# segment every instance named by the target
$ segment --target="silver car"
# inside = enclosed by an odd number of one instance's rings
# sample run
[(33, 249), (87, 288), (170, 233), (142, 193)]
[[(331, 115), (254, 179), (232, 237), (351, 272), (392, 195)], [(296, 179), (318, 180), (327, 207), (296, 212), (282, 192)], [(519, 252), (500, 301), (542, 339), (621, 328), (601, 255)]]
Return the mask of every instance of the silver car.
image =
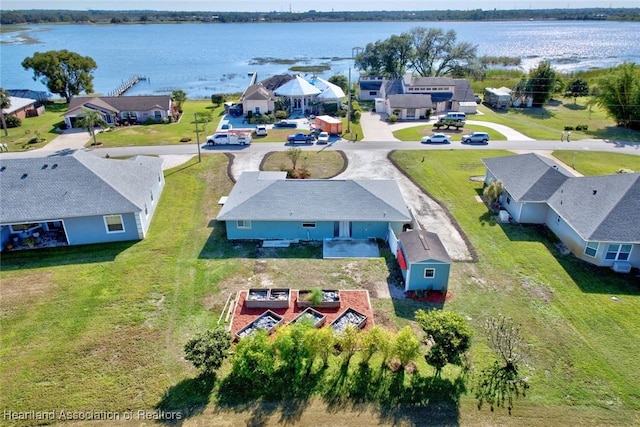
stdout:
[(489, 134), (484, 132), (474, 132), (468, 135), (464, 135), (462, 138), (462, 143), (465, 144), (487, 144), (490, 139)]

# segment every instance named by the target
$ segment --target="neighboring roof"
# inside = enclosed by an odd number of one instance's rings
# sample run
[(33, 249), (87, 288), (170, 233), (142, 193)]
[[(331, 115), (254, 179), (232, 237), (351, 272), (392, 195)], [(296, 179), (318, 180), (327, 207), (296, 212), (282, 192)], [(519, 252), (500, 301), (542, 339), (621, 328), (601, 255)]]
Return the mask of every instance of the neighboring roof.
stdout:
[(404, 80), (406, 85), (415, 86), (454, 86), (455, 82), (453, 78), (447, 77), (427, 77), (411, 76), (407, 75)]
[(300, 76), (296, 75), (294, 79), (291, 80), (274, 90), (274, 93), (279, 96), (300, 96), (317, 95), (321, 93), (321, 90), (317, 88)]
[(585, 241), (629, 242), (640, 243), (640, 222), (638, 218), (640, 210), (640, 173), (622, 173), (612, 175), (569, 178), (549, 200), (549, 204)]
[(15, 97), (16, 96), (10, 96), (9, 99), (11, 104), (7, 109), (2, 109), (2, 113), (7, 115), (23, 109), (30, 106), (34, 105), (37, 101), (35, 99)]
[(512, 90), (508, 88), (505, 87), (495, 88), (488, 87), (484, 89), (486, 91), (499, 96), (511, 96)]
[(34, 99), (42, 103), (47, 101), (51, 97), (47, 92), (43, 91), (37, 91), (26, 89), (8, 89), (7, 91), (9, 94), (11, 96)]
[(381, 80), (374, 81), (368, 80), (360, 80), (359, 83), (360, 91), (379, 91), (383, 83)]
[(414, 263), (433, 260), (446, 263), (451, 263), (451, 259), (448, 254), (438, 235), (434, 233), (422, 230), (410, 230), (399, 234), (398, 238), (401, 242), (404, 250), (405, 259), (410, 263)]
[(400, 94), (404, 93), (403, 90), (402, 80), (400, 79), (395, 79), (393, 80), (388, 80), (383, 83), (385, 94), (387, 97), (391, 95)]
[(242, 100), (269, 100), (273, 99), (273, 92), (267, 89), (260, 83), (249, 86), (245, 92)]
[(342, 88), (326, 80), (319, 77), (315, 77), (309, 82), (317, 88), (321, 90), (321, 92), (318, 96), (319, 99), (340, 100), (346, 96)]
[(119, 213), (138, 212), (144, 209), (144, 204), (148, 197), (151, 186), (155, 183), (162, 172), (161, 168), (162, 160), (156, 157), (139, 156), (126, 160), (104, 159), (85, 152), (76, 152), (75, 155), (38, 158), (0, 159), (0, 192), (2, 199), (0, 206), (0, 223), (26, 222)]
[(397, 94), (388, 96), (389, 104), (391, 108), (432, 108), (432, 102), (431, 95), (425, 94)]
[(504, 187), (517, 202), (546, 202), (565, 181), (572, 175), (552, 160), (534, 153), (527, 154), (489, 158), (482, 160), (494, 177), (503, 182)]
[(455, 88), (453, 96), (453, 101), (464, 102), (475, 102), (475, 95), (469, 81), (465, 79), (454, 79)]
[(285, 74), (283, 75), (275, 75), (261, 81), (260, 83), (267, 89), (272, 91), (280, 87), (294, 78), (294, 75)]
[(68, 109), (69, 113), (86, 104), (90, 104), (102, 109), (122, 111), (148, 111), (158, 109), (168, 111), (171, 107), (171, 97), (167, 95), (158, 95), (156, 96), (129, 96), (107, 97), (76, 96), (71, 98)]
[(306, 180), (286, 179), (286, 173), (282, 172), (265, 174), (261, 172), (244, 172), (234, 186), (217, 218), (220, 221), (235, 220), (288, 221), (381, 221), (401, 222), (410, 221), (411, 217), (395, 180)]

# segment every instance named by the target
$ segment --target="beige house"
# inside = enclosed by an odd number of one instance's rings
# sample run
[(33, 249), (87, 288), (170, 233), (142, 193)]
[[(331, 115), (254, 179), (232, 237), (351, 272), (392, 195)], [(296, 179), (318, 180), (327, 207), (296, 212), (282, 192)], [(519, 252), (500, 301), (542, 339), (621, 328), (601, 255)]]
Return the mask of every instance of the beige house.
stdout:
[(276, 97), (272, 91), (264, 87), (261, 83), (250, 85), (245, 91), (241, 100), (244, 112), (246, 113), (250, 111), (255, 114), (263, 114), (269, 112), (274, 111)]

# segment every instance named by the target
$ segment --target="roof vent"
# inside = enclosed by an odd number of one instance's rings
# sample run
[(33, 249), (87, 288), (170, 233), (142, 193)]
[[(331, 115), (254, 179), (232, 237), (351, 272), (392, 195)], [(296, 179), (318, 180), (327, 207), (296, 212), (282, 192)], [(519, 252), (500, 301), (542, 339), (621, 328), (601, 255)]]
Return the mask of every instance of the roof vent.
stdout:
[(24, 178), (28, 177), (28, 173), (23, 173), (22, 177), (20, 178), (22, 179), (26, 179)]
[(593, 195), (596, 195), (597, 194), (597, 190), (593, 190)]
[(4, 171), (5, 169), (6, 171), (6, 166), (1, 166), (0, 168), (0, 172)]
[(59, 164), (55, 163), (52, 165), (52, 169), (55, 169), (59, 166), (57, 165)]
[(48, 166), (48, 164), (44, 164), (41, 169), (43, 170), (47, 168)]

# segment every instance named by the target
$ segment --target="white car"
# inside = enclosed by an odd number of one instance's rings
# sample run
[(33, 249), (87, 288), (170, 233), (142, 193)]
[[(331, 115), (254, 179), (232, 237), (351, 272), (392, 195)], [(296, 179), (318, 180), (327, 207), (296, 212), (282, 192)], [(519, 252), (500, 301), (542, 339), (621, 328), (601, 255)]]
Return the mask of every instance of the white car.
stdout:
[(259, 124), (258, 126), (257, 124), (255, 131), (256, 135), (260, 136), (264, 136), (268, 134), (267, 126), (263, 124)]
[(451, 143), (451, 137), (448, 135), (441, 133), (434, 133), (430, 135), (422, 137), (421, 142), (422, 143), (440, 143), (447, 144)]
[(317, 139), (317, 144), (327, 144), (329, 141), (329, 134), (326, 132), (320, 132)]

